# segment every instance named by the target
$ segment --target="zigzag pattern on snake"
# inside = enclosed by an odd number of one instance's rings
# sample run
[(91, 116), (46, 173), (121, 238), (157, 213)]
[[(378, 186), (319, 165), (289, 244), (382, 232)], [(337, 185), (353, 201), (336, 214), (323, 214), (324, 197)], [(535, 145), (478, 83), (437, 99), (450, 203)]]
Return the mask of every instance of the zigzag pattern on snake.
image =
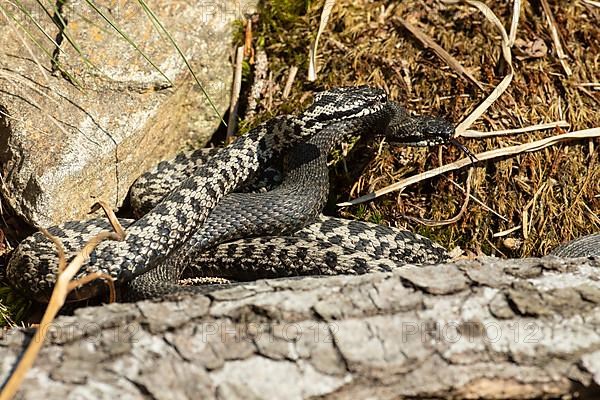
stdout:
[[(204, 159), (197, 153), (191, 157), (180, 156), (175, 163), (162, 163), (137, 185), (156, 189), (148, 196), (151, 200), (132, 200), (150, 208), (163, 191), (172, 191), (139, 221), (121, 220), (127, 231), (126, 242), (105, 242), (95, 250), (80, 276), (97, 270), (112, 275), (119, 285), (125, 285), (134, 298), (162, 296), (182, 289), (174, 283), (186, 267), (193, 265), (204, 276), (219, 275), (241, 280), (304, 274), (360, 273), (376, 270), (387, 270), (408, 263), (436, 263), (446, 259), (445, 251), (425, 238), (391, 228), (322, 217), (311, 224), (321, 210), (328, 189), (326, 155), (331, 147), (349, 135), (377, 130), (384, 131), (390, 139), (414, 145), (431, 145), (449, 140), (454, 129), (445, 121), (428, 117), (411, 117), (380, 90), (362, 87), (334, 89), (317, 94), (313, 105), (298, 116), (278, 117), (260, 126), (224, 149), (211, 151), (211, 157)], [(22, 242), (9, 263), (7, 275), (13, 285), (39, 300), (47, 299), (55, 281), (57, 268), (54, 246), (39, 233)], [(110, 228), (104, 220), (70, 222), (48, 230), (63, 241), (68, 252), (79, 250), (85, 240), (101, 230)], [(252, 187), (266, 175), (268, 168), (282, 163), (286, 165), (283, 185), (260, 193), (230, 193)], [(94, 296), (101, 285), (91, 284), (78, 291), (77, 298)], [(175, 169), (189, 177), (183, 181), (172, 174)]]
[[(291, 235), (315, 219), (323, 208), (329, 191), (327, 155), (334, 146), (366, 130), (383, 129), (388, 140), (415, 145), (430, 145), (447, 141), (453, 132), (453, 127), (444, 120), (428, 117), (410, 117), (406, 111), (391, 101), (386, 107), (390, 116), (389, 121), (366, 118), (333, 122), (303, 142), (296, 145), (284, 158), (284, 180), (277, 186), (263, 193), (231, 193), (223, 199), (192, 238), (169, 260), (130, 283), (127, 292), (129, 298), (158, 297), (181, 291), (206, 292), (208, 287), (179, 287), (176, 283), (185, 269), (195, 269), (194, 276), (223, 275), (227, 259), (232, 267), (227, 272), (235, 280), (304, 274), (360, 273), (378, 270), (389, 270), (399, 264), (442, 262), (446, 254), (442, 248), (417, 235), (411, 235), (411, 240), (399, 242), (399, 233), (383, 235), (381, 230), (337, 223), (345, 227), (349, 238), (370, 232), (380, 234), (351, 244), (339, 234), (327, 237), (327, 233), (336, 229), (333, 219), (319, 224), (319, 235), (310, 242), (299, 237), (283, 240), (282, 236)], [(215, 245), (236, 239), (267, 235), (278, 235), (270, 240), (250, 243), (246, 241), (230, 245), (225, 253), (204, 253), (208, 249), (215, 249)], [(384, 257), (376, 251), (367, 256), (365, 243), (377, 243), (379, 247), (394, 247), (396, 252), (387, 252), (389, 257)], [(151, 180), (147, 177), (138, 184), (153, 187)], [(269, 258), (269, 262), (258, 261)], [(151, 171), (148, 176), (156, 175)]]

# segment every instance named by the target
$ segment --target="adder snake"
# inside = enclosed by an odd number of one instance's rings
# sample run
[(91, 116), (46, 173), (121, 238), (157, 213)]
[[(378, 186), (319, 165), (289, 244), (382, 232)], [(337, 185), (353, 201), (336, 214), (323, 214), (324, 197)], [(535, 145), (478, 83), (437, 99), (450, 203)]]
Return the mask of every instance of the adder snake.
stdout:
[[(113, 277), (116, 283), (126, 290), (128, 298), (158, 297), (183, 291), (208, 291), (211, 287), (182, 287), (175, 283), (186, 269), (194, 275), (221, 276), (237, 280), (312, 274), (362, 273), (377, 270), (387, 270), (409, 263), (440, 263), (448, 258), (442, 247), (419, 235), (387, 227), (319, 216), (329, 190), (326, 157), (333, 146), (355, 134), (384, 133), (388, 140), (409, 145), (427, 146), (450, 141), (453, 127), (444, 120), (425, 116), (414, 117), (388, 98), (382, 90), (365, 87), (334, 88), (317, 94), (313, 104), (297, 116), (281, 116), (266, 122), (223, 149), (197, 152), (179, 156), (173, 162), (163, 162), (138, 181), (131, 192), (137, 195), (131, 202), (140, 208), (151, 210), (138, 220), (120, 220), (128, 233), (123, 242), (104, 242), (98, 246), (77, 277), (99, 270)], [(58, 268), (55, 246), (39, 233), (24, 240), (13, 254), (7, 269), (7, 277), (14, 286), (37, 300), (46, 301), (54, 285)], [(111, 227), (104, 220), (72, 221), (48, 230), (62, 240), (68, 254), (77, 251), (92, 235)], [(282, 165), (284, 177), (280, 185), (248, 193), (269, 176), (269, 168)], [(103, 285), (95, 282), (78, 289), (73, 297), (80, 299), (95, 296)], [(572, 255), (567, 247), (562, 256)]]

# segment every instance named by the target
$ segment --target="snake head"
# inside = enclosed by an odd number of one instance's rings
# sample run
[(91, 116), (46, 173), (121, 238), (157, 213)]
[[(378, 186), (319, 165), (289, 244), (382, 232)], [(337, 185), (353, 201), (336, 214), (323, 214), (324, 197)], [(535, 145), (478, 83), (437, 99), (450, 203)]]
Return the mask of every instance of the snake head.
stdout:
[(405, 109), (393, 102), (389, 102), (388, 108), (390, 111), (391, 119), (385, 130), (385, 135), (388, 140), (410, 146), (431, 146), (450, 142), (455, 132), (454, 126), (446, 120), (441, 118), (428, 116), (410, 116)]
[(455, 130), (454, 126), (446, 120), (441, 118), (428, 116), (410, 116), (405, 109), (393, 102), (389, 102), (386, 107), (392, 118), (385, 129), (385, 136), (391, 142), (400, 143), (409, 146), (425, 147), (448, 143), (452, 144), (469, 157), (473, 164), (479, 160), (469, 149), (454, 138)]

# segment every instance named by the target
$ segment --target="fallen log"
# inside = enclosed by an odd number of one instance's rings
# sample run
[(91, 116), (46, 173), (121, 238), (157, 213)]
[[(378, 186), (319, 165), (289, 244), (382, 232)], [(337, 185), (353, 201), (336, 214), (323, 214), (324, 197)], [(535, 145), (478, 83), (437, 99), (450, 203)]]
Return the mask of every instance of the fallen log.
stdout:
[[(16, 398), (153, 398), (302, 398), (319, 397), (336, 399), (417, 397), (514, 399), (574, 395), (589, 399), (600, 397), (600, 260), (596, 258), (568, 260), (548, 257), (540, 259), (502, 260), (491, 258), (427, 267), (406, 266), (391, 273), (376, 273), (359, 276), (314, 277), (260, 281), (212, 293), (208, 296), (187, 297), (174, 301), (116, 304), (78, 309), (73, 316), (60, 316), (50, 327), (47, 341)], [(0, 380), (5, 381), (30, 338), (32, 330), (13, 328), (0, 336)]]

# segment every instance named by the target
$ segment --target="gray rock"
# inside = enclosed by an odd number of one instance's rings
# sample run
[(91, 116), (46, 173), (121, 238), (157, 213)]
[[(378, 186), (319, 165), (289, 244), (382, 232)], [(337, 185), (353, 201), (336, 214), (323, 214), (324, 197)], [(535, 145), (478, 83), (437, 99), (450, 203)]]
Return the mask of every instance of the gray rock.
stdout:
[[(55, 70), (50, 57), (56, 46), (16, 7), (5, 5), (28, 29), (45, 50), (33, 44), (14, 22), (0, 15), (0, 35), (3, 39), (4, 56), (0, 60), (0, 157), (2, 180), (1, 192), (5, 202), (28, 221), (38, 226), (46, 226), (67, 220), (84, 218), (94, 202), (101, 198), (115, 207), (121, 206), (131, 184), (139, 175), (162, 159), (169, 158), (185, 144), (193, 141), (197, 145), (204, 143), (219, 124), (219, 119), (166, 36), (157, 30), (137, 2), (118, 2), (96, 1), (100, 9), (123, 30), (174, 84), (174, 87), (84, 1), (71, 1), (63, 7), (62, 14), (67, 22), (66, 32), (96, 68), (90, 67), (64, 39), (55, 59), (75, 80)], [(163, 23), (188, 59), (222, 116), (227, 109), (231, 75), (230, 57), (232, 22), (251, 9), (255, 2), (230, 1), (216, 3), (194, 2), (167, 3), (150, 0), (149, 6)], [(19, 2), (35, 17), (49, 37), (57, 38), (60, 32), (34, 0)], [(82, 89), (69, 81), (78, 81)]]

